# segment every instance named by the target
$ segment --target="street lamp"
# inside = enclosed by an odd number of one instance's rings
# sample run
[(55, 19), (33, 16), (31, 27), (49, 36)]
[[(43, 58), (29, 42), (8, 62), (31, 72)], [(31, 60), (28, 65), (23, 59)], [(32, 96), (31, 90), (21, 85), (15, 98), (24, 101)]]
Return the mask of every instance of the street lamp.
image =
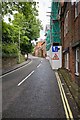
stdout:
[(19, 64), (20, 62), (20, 27), (18, 25), (19, 29)]
[(19, 47), (18, 46), (19, 51), (18, 56), (18, 61), (20, 64), (20, 27), (17, 25), (14, 26), (17, 27), (18, 27), (19, 31), (18, 37), (18, 41)]
[[(19, 29), (19, 36), (18, 36), (19, 48), (18, 60), (19, 60), (18, 62), (20, 63), (20, 28), (19, 25), (14, 25), (17, 26)], [(21, 22), (24, 23), (28, 23), (26, 22)], [(24, 29), (26, 29), (25, 27)]]

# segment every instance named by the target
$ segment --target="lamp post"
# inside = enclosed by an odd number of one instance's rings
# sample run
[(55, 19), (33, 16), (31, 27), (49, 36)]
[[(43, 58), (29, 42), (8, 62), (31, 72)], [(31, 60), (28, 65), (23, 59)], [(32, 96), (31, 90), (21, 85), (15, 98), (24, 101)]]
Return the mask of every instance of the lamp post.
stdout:
[(18, 46), (19, 44), (18, 48), (19, 50), (18, 57), (18, 61), (20, 64), (20, 27), (17, 25), (14, 26), (17, 27), (18, 27)]
[[(15, 25), (17, 28), (18, 26), (19, 32), (18, 38), (19, 48), (18, 46), (19, 50), (18, 59), (19, 64), (20, 62), (20, 29), (19, 25)], [(26, 22), (21, 22), (24, 23), (28, 23)], [(25, 27), (24, 29), (26, 29)]]
[(19, 64), (20, 62), (20, 27), (18, 25), (19, 31)]

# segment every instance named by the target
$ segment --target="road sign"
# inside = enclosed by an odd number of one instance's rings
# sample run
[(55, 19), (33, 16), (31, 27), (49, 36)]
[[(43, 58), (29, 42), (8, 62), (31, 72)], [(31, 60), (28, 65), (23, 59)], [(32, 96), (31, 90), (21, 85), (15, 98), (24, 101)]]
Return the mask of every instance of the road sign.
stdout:
[(52, 59), (53, 60), (59, 60), (59, 58), (57, 54), (55, 54)]
[(58, 52), (58, 46), (52, 46), (52, 52)]

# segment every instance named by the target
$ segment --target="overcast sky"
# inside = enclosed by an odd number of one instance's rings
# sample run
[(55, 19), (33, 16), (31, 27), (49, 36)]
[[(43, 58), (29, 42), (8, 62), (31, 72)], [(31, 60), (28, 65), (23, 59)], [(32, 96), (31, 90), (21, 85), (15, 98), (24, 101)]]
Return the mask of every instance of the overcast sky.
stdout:
[[(46, 16), (46, 15), (50, 14), (46, 12), (48, 12), (52, 9), (48, 8), (52, 5), (51, 4), (50, 0), (46, 0), (48, 1), (44, 0), (40, 1), (42, 0), (40, 0), (39, 4), (39, 17), (43, 24), (44, 26), (47, 22), (48, 23), (50, 17)], [(38, 1), (39, 1), (39, 0), (38, 0)]]
[(51, 7), (51, 3), (50, 0), (45, 1), (47, 0), (34, 0), (39, 2), (39, 9), (38, 7), (39, 13), (39, 19), (42, 21), (43, 29), (40, 33), (41, 36), (45, 35), (44, 34), (46, 24), (49, 24), (50, 18), (49, 16), (46, 16), (51, 14), (46, 12), (50, 12), (51, 8), (49, 7)]

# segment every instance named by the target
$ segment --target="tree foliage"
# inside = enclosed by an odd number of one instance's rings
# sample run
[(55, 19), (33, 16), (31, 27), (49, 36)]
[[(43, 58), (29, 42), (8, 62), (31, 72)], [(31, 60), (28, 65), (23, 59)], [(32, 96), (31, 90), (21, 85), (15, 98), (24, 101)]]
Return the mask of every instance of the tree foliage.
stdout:
[[(20, 43), (21, 53), (31, 52), (32, 49), (31, 40), (38, 38), (40, 34), (40, 29), (42, 29), (41, 21), (39, 19), (38, 20), (36, 16), (38, 16), (38, 10), (36, 8), (36, 2), (3, 2), (2, 5), (2, 11), (3, 19), (5, 15), (9, 15), (9, 20), (11, 24), (8, 24), (3, 21), (2, 26), (2, 42), (5, 44), (13, 44), (11, 43), (19, 45), (19, 30), (20, 32)], [(10, 15), (13, 15), (14, 16), (14, 20), (12, 21), (11, 22)], [(14, 11), (17, 11), (16, 15), (15, 13), (14, 15)]]
[(6, 44), (7, 43), (4, 44), (3, 42), (2, 47), (2, 53), (3, 57), (18, 57), (18, 54), (19, 52), (17, 44), (10, 44), (12, 43)]

